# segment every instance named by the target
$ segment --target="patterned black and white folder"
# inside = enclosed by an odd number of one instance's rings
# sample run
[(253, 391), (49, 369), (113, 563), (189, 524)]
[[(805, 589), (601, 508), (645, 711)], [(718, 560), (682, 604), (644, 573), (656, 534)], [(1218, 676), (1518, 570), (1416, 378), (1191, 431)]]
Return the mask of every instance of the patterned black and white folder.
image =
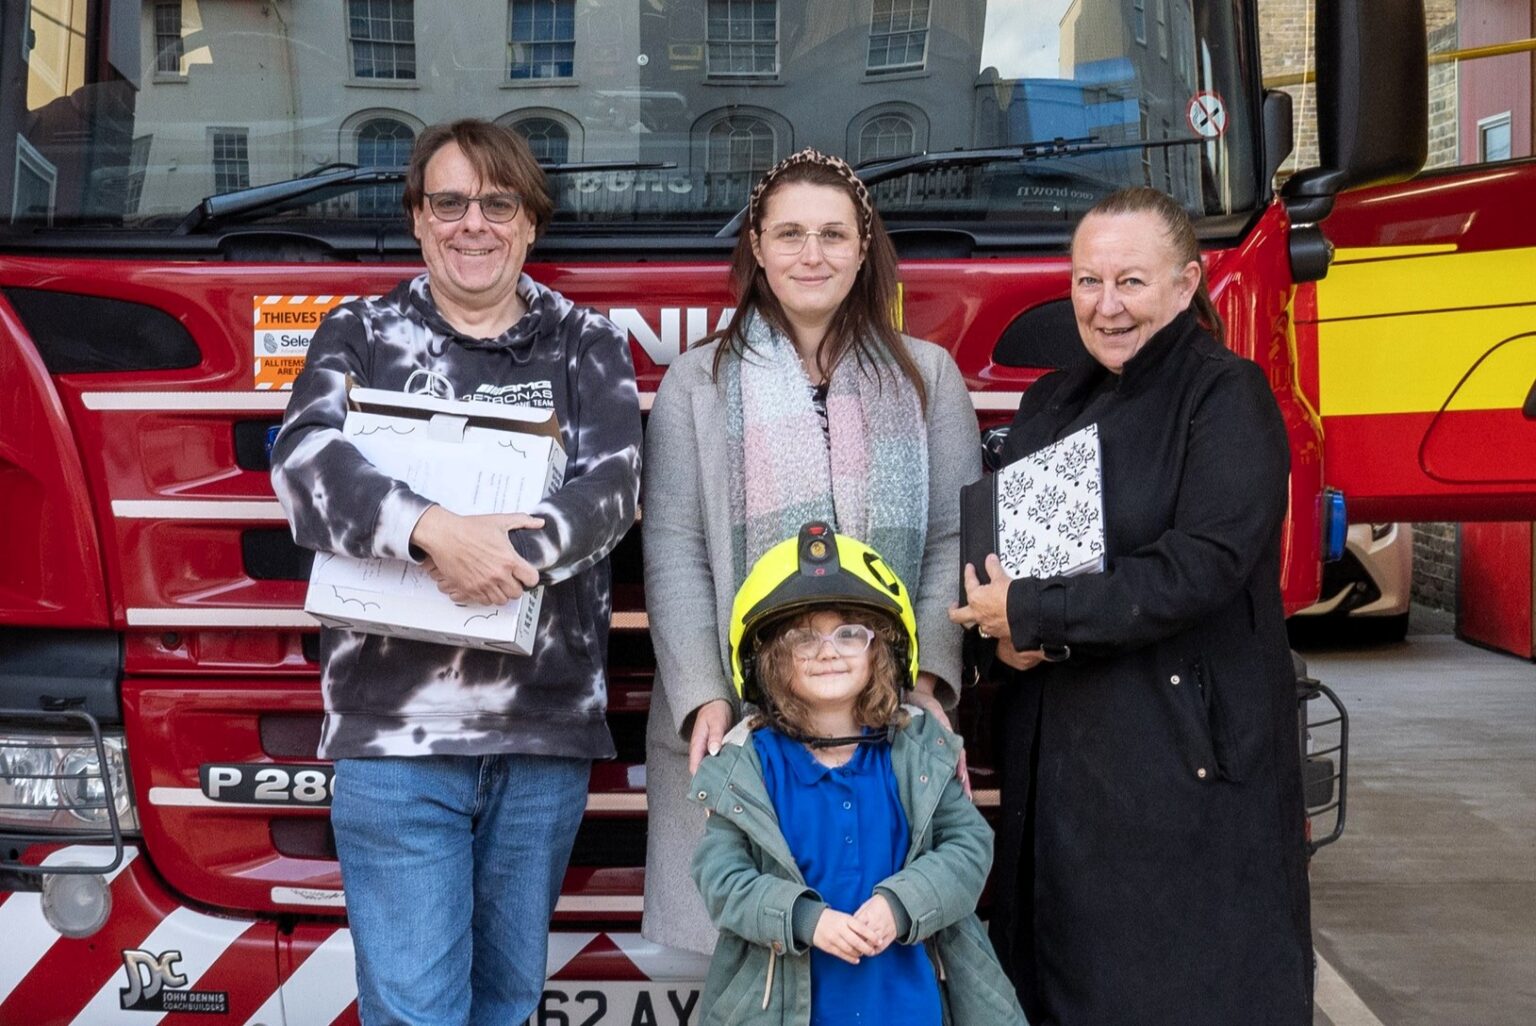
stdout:
[(996, 552), (1009, 578), (1067, 576), (1103, 570), (1105, 552), (1101, 452), (1097, 424), (1091, 424), (1058, 441), (1032, 452), (961, 490), (962, 560), (975, 565), (983, 580), (986, 555)]

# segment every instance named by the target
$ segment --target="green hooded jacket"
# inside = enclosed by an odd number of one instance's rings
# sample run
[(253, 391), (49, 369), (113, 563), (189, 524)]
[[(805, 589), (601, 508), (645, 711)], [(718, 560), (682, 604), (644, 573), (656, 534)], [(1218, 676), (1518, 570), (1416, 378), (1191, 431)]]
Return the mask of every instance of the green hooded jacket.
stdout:
[[(710, 915), (720, 932), (700, 1003), (701, 1026), (808, 1026), (811, 1012), (810, 947), (804, 940), (825, 906), (818, 894), (806, 885), (780, 828), (746, 721), (727, 734), (719, 754), (705, 759), (693, 780), (690, 798), (711, 813), (691, 868)], [(912, 721), (893, 736), (891, 760), (912, 838), (902, 869), (876, 887), (890, 901), (898, 926), (897, 943), (925, 944), (940, 982), (947, 1026), (1019, 1026), (1027, 1021), (974, 911), (992, 860), (992, 832), (955, 777), (961, 743), (919, 708), (907, 707)]]

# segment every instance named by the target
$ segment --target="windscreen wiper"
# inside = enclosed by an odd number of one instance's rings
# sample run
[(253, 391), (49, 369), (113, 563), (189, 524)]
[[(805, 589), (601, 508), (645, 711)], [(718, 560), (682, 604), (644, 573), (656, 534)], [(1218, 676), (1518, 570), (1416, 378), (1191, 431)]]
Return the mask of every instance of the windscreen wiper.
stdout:
[(233, 191), (204, 198), (191, 210), (171, 234), (176, 235), (190, 234), (219, 219), (264, 211), (279, 211), (290, 206), (304, 205), (329, 192), (340, 194), (364, 185), (388, 184), (404, 180), (404, 170), (400, 168), (372, 167), (344, 167), (339, 169)]
[(1193, 137), (1162, 140), (1130, 140), (1111, 144), (1093, 136), (1073, 138), (1057, 138), (993, 148), (966, 150), (961, 149), (913, 155), (861, 166), (856, 172), (867, 186), (916, 172), (944, 166), (971, 166), (988, 162), (1015, 161), (1024, 162), (1089, 154), (1195, 145), (1209, 141), (1201, 137)]
[[(961, 167), (1008, 161), (1024, 162), (1089, 154), (1149, 148), (1163, 148), (1207, 142), (1204, 138), (1160, 140), (1134, 140), (1118, 143), (1109, 143), (1093, 136), (1072, 138), (1056, 138), (982, 149), (958, 149), (912, 155), (860, 166), (854, 171), (867, 186), (915, 173), (946, 167)], [(748, 212), (745, 206), (715, 234), (718, 239), (738, 234)]]
[[(185, 235), (199, 230), (213, 221), (261, 212), (275, 212), (312, 203), (330, 193), (340, 194), (366, 186), (398, 183), (405, 179), (405, 168), (332, 164), (297, 178), (247, 188), (204, 198), (185, 217), (172, 234)], [(548, 176), (585, 173), (676, 169), (676, 162), (590, 161), (540, 164)]]

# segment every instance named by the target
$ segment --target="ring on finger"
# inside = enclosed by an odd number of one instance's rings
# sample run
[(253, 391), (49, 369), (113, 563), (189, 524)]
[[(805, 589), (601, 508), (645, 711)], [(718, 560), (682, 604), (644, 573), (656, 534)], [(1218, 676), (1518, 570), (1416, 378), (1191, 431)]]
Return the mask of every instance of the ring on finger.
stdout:
[(992, 635), (987, 631), (985, 627), (978, 625), (977, 629), (979, 636), (983, 639), (991, 639)]

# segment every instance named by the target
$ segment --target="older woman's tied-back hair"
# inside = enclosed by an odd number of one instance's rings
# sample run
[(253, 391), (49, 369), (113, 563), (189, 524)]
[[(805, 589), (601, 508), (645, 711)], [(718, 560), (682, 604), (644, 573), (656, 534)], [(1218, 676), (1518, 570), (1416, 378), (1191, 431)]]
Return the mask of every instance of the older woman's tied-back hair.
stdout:
[(864, 253), (851, 290), (832, 319), (817, 355), (817, 370), (825, 380), (850, 352), (863, 368), (876, 373), (893, 363), (916, 391), (920, 404), (926, 409), (926, 391), (921, 374), (902, 341), (895, 323), (899, 281), (896, 253), (868, 191), (851, 167), (839, 158), (806, 147), (770, 168), (752, 191), (747, 216), (731, 259), (731, 282), (738, 304), (725, 329), (701, 340), (700, 345), (720, 340), (712, 370), (717, 380), (725, 353), (746, 354), (746, 324), (754, 309), (774, 329), (793, 339), (793, 329), (753, 252), (753, 239), (762, 232), (762, 219), (770, 197), (787, 184), (804, 183), (843, 191), (853, 203)]
[(432, 125), (417, 138), (408, 162), (402, 202), (408, 217), (423, 208), (425, 201), (425, 170), (432, 157), (448, 143), (456, 143), (476, 172), (485, 191), (505, 189), (517, 193), (535, 228), (535, 238), (541, 237), (553, 214), (554, 205), (549, 193), (546, 177), (523, 136), (514, 129), (480, 119), (466, 118), (451, 122)]
[[(1142, 186), (1120, 189), (1101, 199), (1088, 211), (1083, 220), (1096, 215), (1110, 216), (1149, 213), (1157, 217), (1164, 227), (1165, 236), (1174, 253), (1177, 266), (1181, 268), (1193, 260), (1200, 268), (1199, 282), (1191, 303), (1199, 321), (1219, 343), (1225, 341), (1224, 324), (1211, 299), (1206, 272), (1192, 221), (1185, 209), (1169, 195), (1156, 189)], [(1077, 230), (1081, 230), (1081, 220)]]
[[(867, 608), (832, 606), (845, 623), (863, 624), (876, 632), (870, 646), (870, 681), (856, 701), (854, 711), (856, 721), (860, 726), (875, 729), (904, 726), (909, 718), (900, 705), (905, 669), (896, 658), (894, 648), (901, 636), (902, 627), (889, 617)], [(752, 727), (771, 725), (792, 737), (806, 739), (814, 736), (809, 710), (794, 694), (792, 688), (796, 658), (784, 639), (788, 630), (809, 625), (811, 613), (803, 613), (786, 619), (766, 629), (757, 653), (756, 681), (766, 700)]]

